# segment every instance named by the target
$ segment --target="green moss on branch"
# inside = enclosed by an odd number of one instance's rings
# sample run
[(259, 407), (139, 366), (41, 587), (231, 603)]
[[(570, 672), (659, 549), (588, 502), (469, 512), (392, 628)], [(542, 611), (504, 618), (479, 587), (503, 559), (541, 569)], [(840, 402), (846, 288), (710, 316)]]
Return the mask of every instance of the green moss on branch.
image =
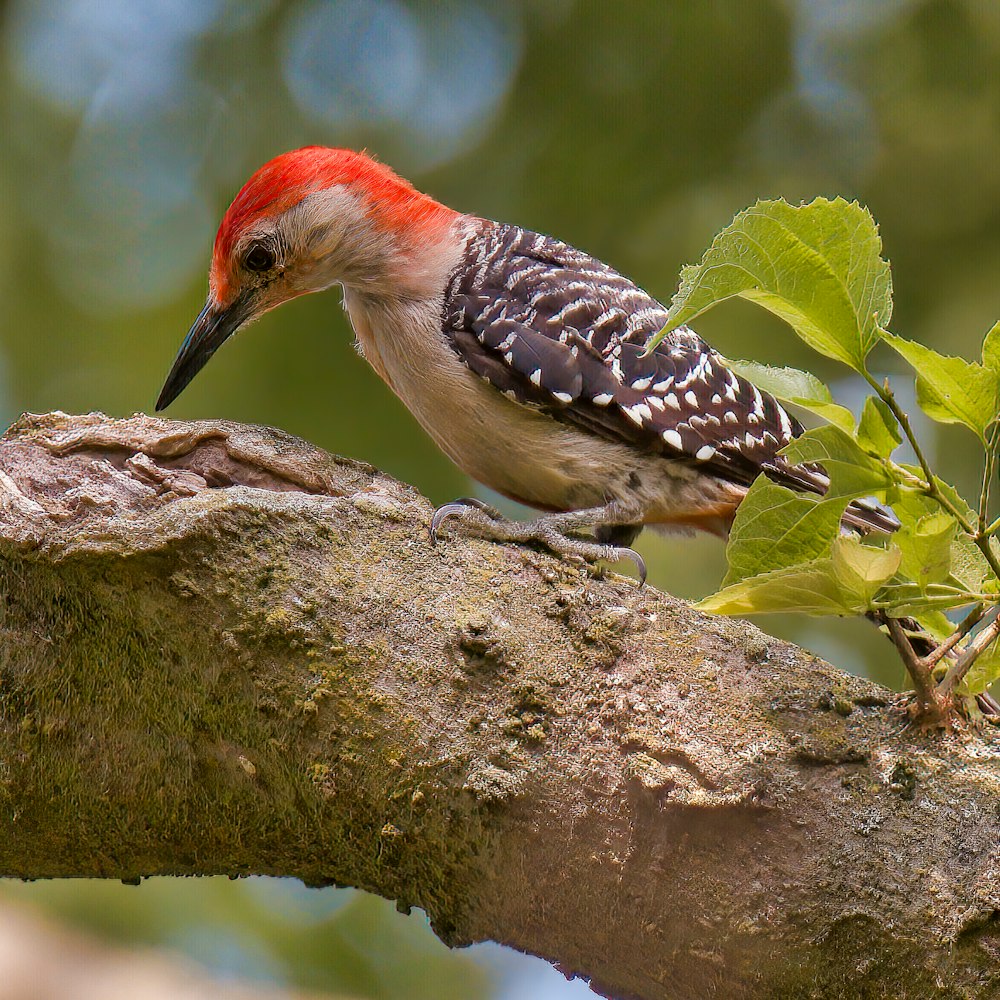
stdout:
[(268, 873), (361, 887), (427, 910), (438, 932), (453, 944), (493, 938), (544, 956), (615, 995), (653, 997), (853, 995), (908, 997), (993, 996), (997, 990), (1000, 752), (990, 734), (919, 735), (906, 731), (888, 693), (744, 625), (698, 615), (681, 602), (615, 577), (602, 578), (534, 551), (450, 536), (433, 549), (427, 540), (428, 504), (412, 490), (362, 465), (333, 458), (279, 432), (239, 425), (56, 415), (21, 418), (0, 443), (0, 597), (4, 608), (0, 669), (0, 873), (18, 877)]

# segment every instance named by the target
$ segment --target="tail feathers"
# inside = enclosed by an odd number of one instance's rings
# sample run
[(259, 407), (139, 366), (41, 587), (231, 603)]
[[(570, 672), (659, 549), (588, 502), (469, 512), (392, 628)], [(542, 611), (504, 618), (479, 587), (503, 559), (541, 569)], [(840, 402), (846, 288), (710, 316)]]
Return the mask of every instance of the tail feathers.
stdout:
[(867, 534), (873, 531), (884, 534), (891, 534), (898, 530), (901, 523), (891, 509), (870, 497), (853, 500), (843, 515), (842, 524), (844, 528)]

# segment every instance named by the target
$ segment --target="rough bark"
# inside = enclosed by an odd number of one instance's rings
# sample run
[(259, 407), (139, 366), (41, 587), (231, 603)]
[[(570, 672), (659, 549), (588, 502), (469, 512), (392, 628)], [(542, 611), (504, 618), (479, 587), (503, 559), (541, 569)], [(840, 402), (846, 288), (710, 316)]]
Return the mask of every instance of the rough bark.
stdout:
[(265, 873), (360, 887), (426, 910), (443, 940), (456, 945), (490, 938), (545, 957), (617, 997), (990, 997), (999, 995), (1000, 750), (994, 733), (921, 734), (908, 729), (890, 693), (739, 622), (702, 616), (678, 600), (534, 551), (450, 535), (435, 548), (428, 541), (429, 504), (412, 490), (357, 462), (335, 458), (281, 432), (226, 423), (52, 415), (22, 418), (0, 442), (0, 585), (3, 604), (0, 685), (0, 874), (23, 877)]

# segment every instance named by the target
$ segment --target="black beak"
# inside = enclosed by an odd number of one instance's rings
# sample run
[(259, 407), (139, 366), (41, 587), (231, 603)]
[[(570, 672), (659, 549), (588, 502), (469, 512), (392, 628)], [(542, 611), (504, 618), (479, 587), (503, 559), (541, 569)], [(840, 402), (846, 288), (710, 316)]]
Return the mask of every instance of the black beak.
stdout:
[(251, 312), (250, 297), (246, 294), (241, 294), (228, 307), (220, 309), (209, 300), (194, 322), (177, 355), (154, 408), (159, 411), (168, 406), (182, 391), (208, 361), (219, 347), (249, 318)]

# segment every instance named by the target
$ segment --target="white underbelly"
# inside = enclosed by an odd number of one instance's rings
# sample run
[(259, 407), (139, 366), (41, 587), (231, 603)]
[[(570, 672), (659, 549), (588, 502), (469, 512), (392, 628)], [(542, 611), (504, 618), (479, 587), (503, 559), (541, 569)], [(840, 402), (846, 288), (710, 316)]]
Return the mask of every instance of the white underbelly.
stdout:
[(542, 509), (571, 510), (603, 505), (612, 500), (627, 501), (646, 509), (650, 520), (669, 520), (674, 513), (701, 508), (709, 495), (718, 492), (718, 481), (701, 475), (692, 467), (601, 438), (510, 400), (461, 362), (444, 340), (439, 327), (439, 311), (423, 317), (413, 305), (401, 315), (387, 316), (347, 295), (345, 299), (363, 354), (443, 451), (469, 476), (501, 494)]
[(438, 445), (469, 476), (500, 493), (537, 507), (563, 510), (601, 505), (613, 495), (612, 482), (627, 473), (628, 455), (619, 455), (617, 447), (595, 440), (542, 414), (533, 412), (506, 398), (477, 376), (465, 369), (465, 375), (479, 384), (467, 387), (463, 398), (473, 405), (459, 413), (442, 414), (441, 409), (402, 398)]

